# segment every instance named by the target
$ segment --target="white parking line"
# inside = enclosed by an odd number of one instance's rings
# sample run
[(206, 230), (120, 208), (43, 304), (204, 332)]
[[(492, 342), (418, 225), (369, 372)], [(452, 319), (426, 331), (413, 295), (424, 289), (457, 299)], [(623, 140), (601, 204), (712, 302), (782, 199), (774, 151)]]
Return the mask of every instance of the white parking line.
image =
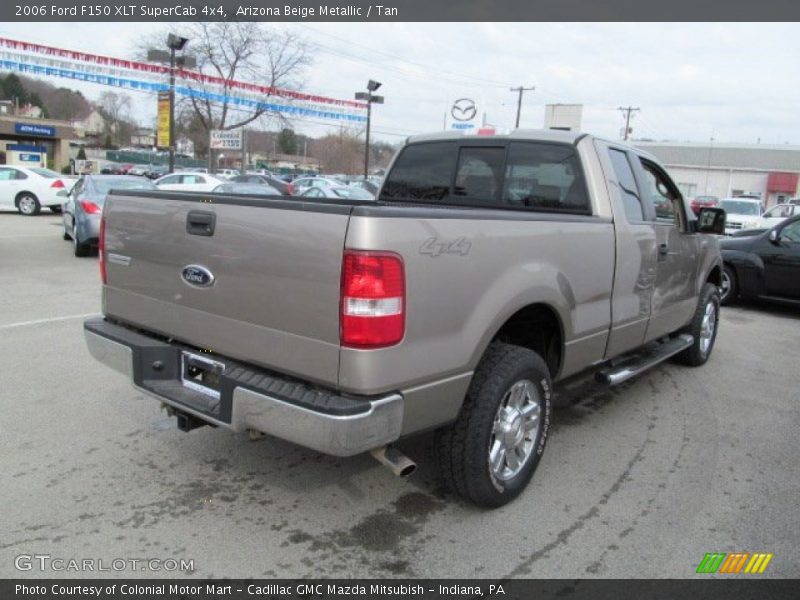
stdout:
[(48, 238), (59, 239), (50, 234), (13, 234), (11, 235), (4, 235), (0, 236), (0, 240), (7, 239), (30, 238)]
[(100, 316), (99, 313), (89, 313), (85, 314), (73, 315), (59, 317), (47, 318), (14, 323), (4, 325), (0, 325), (0, 330), (48, 323), (69, 320), (87, 318), (93, 316)]

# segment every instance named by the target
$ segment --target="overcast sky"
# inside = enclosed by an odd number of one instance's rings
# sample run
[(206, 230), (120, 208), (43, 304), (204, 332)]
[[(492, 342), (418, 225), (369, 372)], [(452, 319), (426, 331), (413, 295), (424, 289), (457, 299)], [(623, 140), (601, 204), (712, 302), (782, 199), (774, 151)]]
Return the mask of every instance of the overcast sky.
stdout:
[[(304, 91), (348, 99), (371, 78), (382, 82), (386, 105), (374, 107), (373, 126), (377, 138), (396, 143), (409, 134), (443, 129), (444, 114), (454, 99), (472, 97), (491, 125), (513, 127), (517, 98), (510, 86), (537, 86), (523, 98), (521, 127), (542, 127), (545, 103), (579, 103), (584, 105), (583, 130), (613, 138), (619, 137), (624, 117), (616, 108), (631, 105), (642, 109), (633, 119), (634, 137), (706, 142), (713, 136), (717, 142), (800, 144), (800, 71), (797, 64), (797, 24), (716, 24), (440, 23), (312, 23), (266, 24), (262, 26), (291, 29), (311, 43), (313, 63), (306, 72)], [(125, 58), (130, 57), (138, 36), (165, 25), (137, 23), (68, 24), (46, 23), (1, 23), (1, 36)], [(155, 99), (133, 91), (138, 121), (150, 124), (155, 116)], [(51, 78), (52, 83), (80, 89), (92, 99), (108, 88)], [(314, 135), (336, 128), (296, 122), (296, 130)]]

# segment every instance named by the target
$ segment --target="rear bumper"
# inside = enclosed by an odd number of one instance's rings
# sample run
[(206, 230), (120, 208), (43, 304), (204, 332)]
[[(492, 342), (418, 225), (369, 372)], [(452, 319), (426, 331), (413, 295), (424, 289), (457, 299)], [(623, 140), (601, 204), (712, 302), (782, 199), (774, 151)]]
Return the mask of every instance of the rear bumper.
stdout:
[(347, 456), (358, 454), (398, 440), (402, 428), (404, 400), (402, 395), (395, 393), (372, 397), (358, 397), (341, 394), (205, 352), (202, 356), (225, 364), (219, 385), (219, 398), (212, 398), (181, 383), (181, 360), (185, 350), (196, 354), (200, 351), (152, 337), (99, 318), (84, 321), (84, 334), (89, 351), (95, 359), (130, 378), (135, 387), (182, 412), (192, 415), (208, 423), (237, 431), (254, 429), (330, 455)]

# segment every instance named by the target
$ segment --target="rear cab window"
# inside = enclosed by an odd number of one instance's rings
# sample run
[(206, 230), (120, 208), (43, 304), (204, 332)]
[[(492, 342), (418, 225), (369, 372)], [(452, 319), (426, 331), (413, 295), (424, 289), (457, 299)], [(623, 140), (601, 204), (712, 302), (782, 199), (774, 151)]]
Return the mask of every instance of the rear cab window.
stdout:
[(473, 139), (463, 141), (423, 142), (406, 146), (395, 162), (381, 191), (380, 201), (423, 203), (458, 206), (493, 208), (528, 211), (565, 212), (590, 215), (591, 208), (582, 167), (574, 146), (569, 144), (531, 141), (489, 142), (483, 144)]

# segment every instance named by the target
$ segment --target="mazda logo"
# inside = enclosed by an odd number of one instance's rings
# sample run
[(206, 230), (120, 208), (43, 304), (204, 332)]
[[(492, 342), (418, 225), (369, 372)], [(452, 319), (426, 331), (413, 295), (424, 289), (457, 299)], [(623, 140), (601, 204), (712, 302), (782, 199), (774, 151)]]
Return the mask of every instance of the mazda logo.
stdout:
[(208, 287), (214, 284), (215, 278), (213, 274), (206, 268), (200, 265), (186, 265), (181, 272), (181, 276), (184, 281), (189, 284), (196, 287)]
[(451, 116), (458, 121), (470, 121), (476, 116), (477, 110), (475, 103), (473, 100), (466, 98), (462, 98), (455, 101), (451, 109)]

